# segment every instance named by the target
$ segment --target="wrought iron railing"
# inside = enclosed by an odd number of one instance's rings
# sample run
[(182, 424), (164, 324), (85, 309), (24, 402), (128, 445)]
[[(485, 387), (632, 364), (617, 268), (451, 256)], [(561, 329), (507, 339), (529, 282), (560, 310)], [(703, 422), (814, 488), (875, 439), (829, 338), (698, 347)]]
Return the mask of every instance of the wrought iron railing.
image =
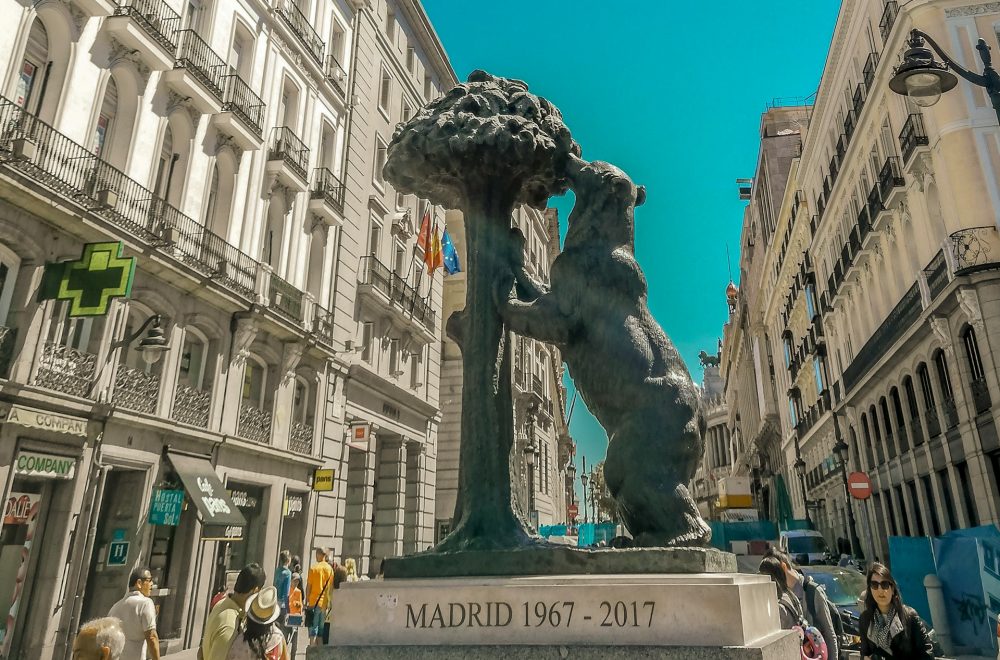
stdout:
[(177, 53), (174, 68), (182, 68), (186, 69), (207, 88), (220, 103), (224, 102), (223, 85), (223, 79), (227, 72), (227, 65), (193, 29), (185, 29), (176, 31)]
[(958, 424), (958, 416), (957, 407), (954, 398), (949, 396), (942, 399), (942, 409), (944, 413), (945, 423), (948, 429), (955, 428)]
[(852, 108), (855, 114), (856, 120), (860, 123), (861, 116), (866, 100), (866, 89), (864, 83), (859, 83), (855, 89), (852, 99)]
[(955, 259), (957, 274), (1000, 265), (998, 261), (1000, 254), (997, 250), (1000, 246), (1000, 237), (995, 226), (990, 225), (963, 229), (951, 234), (950, 238)]
[(933, 405), (925, 410), (925, 417), (928, 433), (928, 437), (931, 438), (937, 437), (941, 433), (941, 429), (939, 417), (936, 409)]
[(116, 375), (114, 393), (112, 399), (114, 404), (130, 410), (148, 414), (154, 414), (159, 393), (160, 381), (159, 376), (150, 374), (138, 369), (119, 364)]
[(309, 55), (314, 59), (317, 64), (322, 65), (325, 44), (313, 28), (308, 18), (303, 14), (292, 0), (279, 0), (276, 6), (276, 13), (297, 37)]
[(880, 20), (879, 27), (883, 43), (887, 42), (892, 29), (899, 12), (898, 2), (895, 0), (886, 0), (884, 9)]
[(341, 181), (327, 168), (315, 168), (313, 171), (313, 182), (310, 195), (312, 199), (322, 199), (328, 203), (343, 214), (344, 209), (345, 187)]
[(849, 142), (852, 138), (856, 128), (856, 117), (853, 109), (848, 109), (844, 122), (844, 134)]
[(865, 88), (870, 91), (874, 83), (875, 75), (879, 60), (879, 54), (872, 50), (867, 58), (864, 66), (862, 75)]
[(891, 156), (887, 158), (879, 172), (879, 187), (882, 203), (886, 201), (893, 188), (899, 188), (903, 187), (905, 183), (900, 165), (899, 158)]
[(231, 112), (247, 126), (258, 138), (262, 137), (262, 127), (265, 104), (260, 98), (238, 74), (231, 73), (222, 77), (223, 95), (223, 102), (222, 111)]
[(347, 73), (343, 66), (339, 63), (334, 55), (330, 54), (326, 59), (325, 74), (327, 79), (341, 95), (345, 95), (347, 86)]
[(870, 191), (867, 200), (867, 210), (869, 222), (874, 226), (880, 213), (885, 209), (878, 181), (876, 182)]
[(907, 164), (918, 147), (929, 145), (929, 140), (925, 130), (921, 114), (913, 113), (908, 116), (899, 135), (899, 140), (901, 148), (903, 162)]
[(89, 151), (7, 100), (0, 97), (0, 154), (7, 155), (5, 165), (16, 169), (121, 228), (145, 243), (157, 247), (193, 268), (225, 284), (245, 296), (253, 298), (259, 264), (247, 255), (184, 214), (120, 171), (96, 157)]
[(269, 294), (268, 299), (271, 307), (298, 322), (302, 321), (302, 313), (303, 293), (284, 279), (272, 272), (270, 276)]
[(57, 343), (47, 342), (43, 348), (35, 381), (38, 386), (76, 396), (86, 398), (91, 396), (91, 388), (95, 376), (97, 359), (95, 355)]
[(313, 324), (312, 333), (329, 345), (334, 345), (335, 332), (334, 313), (318, 305), (314, 305), (313, 310)]
[(992, 406), (992, 401), (987, 382), (984, 376), (970, 382), (970, 388), (972, 393), (975, 409), (977, 414), (981, 414), (990, 410)]
[(120, 0), (113, 13), (116, 16), (127, 16), (133, 19), (145, 32), (162, 46), (169, 53), (173, 54), (176, 48), (175, 33), (180, 25), (180, 17), (164, 0)]
[(203, 428), (208, 428), (211, 399), (211, 391), (199, 389), (185, 385), (179, 385), (175, 395), (172, 413), (173, 419), (179, 422)]
[(8, 378), (10, 369), (13, 359), (15, 345), (16, 343), (17, 329), (4, 326), (0, 326), (0, 378)]
[(236, 434), (243, 439), (264, 444), (270, 444), (271, 434), (272, 414), (251, 405), (241, 404), (239, 411), (238, 429)]
[(922, 445), (924, 441), (923, 432), (919, 416), (914, 416), (910, 421), (910, 426), (913, 443), (915, 447)]
[(430, 329), (434, 327), (436, 314), (428, 301), (419, 295), (417, 291), (402, 278), (382, 264), (375, 256), (371, 255), (362, 258), (359, 270), (359, 283), (369, 285), (387, 296), (391, 304), (395, 305)]
[(934, 257), (923, 270), (929, 291), (931, 301), (947, 287), (948, 281), (947, 264), (942, 250), (939, 250)]
[(307, 173), (309, 150), (290, 128), (284, 126), (272, 128), (271, 143), (268, 156), (268, 160), (282, 160), (303, 179), (307, 179)]
[(296, 453), (306, 455), (312, 455), (313, 451), (313, 439), (314, 431), (313, 426), (297, 422), (293, 422), (290, 431), (288, 446), (290, 450)]

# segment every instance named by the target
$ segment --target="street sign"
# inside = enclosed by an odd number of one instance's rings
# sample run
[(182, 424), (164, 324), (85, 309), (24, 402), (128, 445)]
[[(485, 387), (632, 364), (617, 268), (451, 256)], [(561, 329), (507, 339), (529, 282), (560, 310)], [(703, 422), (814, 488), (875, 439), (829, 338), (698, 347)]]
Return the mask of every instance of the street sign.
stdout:
[(848, 475), (848, 491), (853, 498), (860, 500), (868, 499), (872, 493), (872, 485), (868, 476), (862, 472), (853, 472)]
[(171, 490), (159, 489), (154, 492), (148, 516), (148, 523), (154, 525), (178, 526), (183, 508), (184, 490)]
[(109, 544), (109, 551), (107, 563), (108, 566), (126, 566), (130, 542), (124, 541), (114, 541)]
[(79, 260), (46, 264), (42, 284), (39, 288), (38, 300), (54, 299), (70, 301), (69, 317), (90, 317), (107, 315), (111, 299), (130, 296), (136, 265), (135, 257), (122, 257), (124, 246), (121, 242), (87, 243)]
[(576, 520), (579, 514), (579, 507), (576, 503), (568, 505), (567, 510), (568, 521), (572, 522)]

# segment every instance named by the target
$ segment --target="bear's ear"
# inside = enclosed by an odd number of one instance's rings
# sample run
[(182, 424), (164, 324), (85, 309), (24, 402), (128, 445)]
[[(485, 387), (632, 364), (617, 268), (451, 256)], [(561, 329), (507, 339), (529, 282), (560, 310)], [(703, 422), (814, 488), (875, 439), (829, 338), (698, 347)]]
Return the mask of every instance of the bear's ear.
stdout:
[(645, 203), (646, 199), (646, 190), (645, 186), (638, 186), (636, 190), (636, 198), (635, 205), (636, 207), (641, 206)]

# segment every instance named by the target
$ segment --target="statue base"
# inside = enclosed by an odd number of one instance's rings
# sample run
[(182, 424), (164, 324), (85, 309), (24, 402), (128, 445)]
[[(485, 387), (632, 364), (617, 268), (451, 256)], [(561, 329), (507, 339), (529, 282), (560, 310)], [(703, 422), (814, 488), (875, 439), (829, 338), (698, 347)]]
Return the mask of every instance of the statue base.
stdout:
[(554, 545), (538, 545), (510, 550), (445, 552), (441, 553), (428, 552), (404, 557), (385, 558), (383, 566), (385, 578), (470, 577), (580, 575), (615, 574), (655, 574), (734, 573), (738, 570), (735, 555), (713, 548), (659, 548), (585, 549)]
[(495, 578), (394, 579), (342, 584), (333, 599), (331, 646), (310, 648), (308, 660), (326, 660), (350, 658), (412, 660), (450, 658), (605, 658), (609, 657), (774, 660), (798, 657), (798, 637), (780, 631), (774, 585), (764, 575), (720, 574), (681, 575), (591, 575)]

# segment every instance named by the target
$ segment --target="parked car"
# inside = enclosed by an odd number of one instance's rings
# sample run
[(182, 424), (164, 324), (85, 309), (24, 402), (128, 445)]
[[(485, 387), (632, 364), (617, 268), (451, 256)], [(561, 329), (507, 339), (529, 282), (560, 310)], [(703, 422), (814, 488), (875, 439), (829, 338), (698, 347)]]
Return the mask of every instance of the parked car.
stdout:
[(788, 555), (797, 563), (804, 566), (814, 564), (829, 564), (831, 560), (831, 553), (826, 540), (820, 532), (815, 530), (791, 530), (780, 532), (779, 541), (779, 548)]

